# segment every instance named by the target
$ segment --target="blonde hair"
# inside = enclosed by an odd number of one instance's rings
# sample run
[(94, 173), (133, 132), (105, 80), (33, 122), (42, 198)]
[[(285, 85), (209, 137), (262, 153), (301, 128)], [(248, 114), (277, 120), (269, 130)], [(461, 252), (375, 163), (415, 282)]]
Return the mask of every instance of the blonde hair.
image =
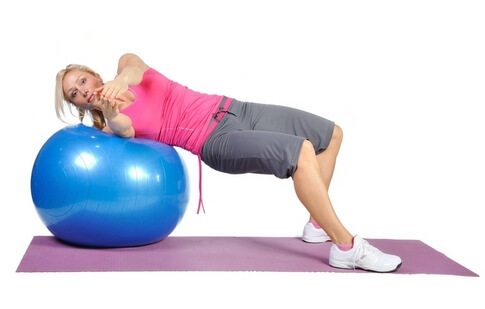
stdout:
[[(75, 64), (68, 64), (66, 68), (58, 72), (56, 78), (55, 101), (55, 107), (57, 118), (64, 122), (65, 122), (65, 108), (67, 105), (72, 115), (72, 109), (71, 109), (73, 105), (69, 98), (65, 96), (62, 85), (64, 79), (67, 73), (76, 70), (83, 71), (93, 75), (97, 76), (96, 72), (87, 66)], [(74, 106), (77, 109), (79, 121), (82, 122), (87, 113), (90, 117), (94, 126), (99, 129), (103, 129), (106, 125), (106, 121), (104, 116), (102, 112), (98, 110), (88, 110), (80, 107)]]

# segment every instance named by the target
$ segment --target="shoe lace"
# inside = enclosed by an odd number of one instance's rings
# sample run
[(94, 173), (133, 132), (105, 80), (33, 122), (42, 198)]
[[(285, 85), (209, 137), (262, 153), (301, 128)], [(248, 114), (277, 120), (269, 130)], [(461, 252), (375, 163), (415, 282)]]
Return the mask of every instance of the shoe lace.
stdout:
[(380, 253), (379, 249), (369, 244), (368, 241), (364, 240), (359, 244), (356, 253), (354, 256), (353, 263), (353, 267), (355, 270), (358, 261), (363, 260), (366, 256), (371, 255), (377, 255)]

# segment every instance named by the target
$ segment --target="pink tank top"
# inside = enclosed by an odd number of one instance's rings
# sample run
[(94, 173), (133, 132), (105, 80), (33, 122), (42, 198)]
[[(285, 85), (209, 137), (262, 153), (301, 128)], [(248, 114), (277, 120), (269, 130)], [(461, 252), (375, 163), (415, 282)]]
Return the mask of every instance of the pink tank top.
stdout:
[[(224, 97), (219, 95), (210, 95), (196, 92), (169, 79), (154, 69), (150, 68), (145, 72), (141, 83), (135, 86), (128, 87), (135, 94), (135, 101), (129, 106), (120, 111), (131, 118), (136, 137), (154, 140), (173, 146), (177, 146), (199, 155), (203, 144), (215, 126), (214, 116), (219, 109), (219, 105)], [(225, 110), (229, 107), (231, 99), (225, 102)]]

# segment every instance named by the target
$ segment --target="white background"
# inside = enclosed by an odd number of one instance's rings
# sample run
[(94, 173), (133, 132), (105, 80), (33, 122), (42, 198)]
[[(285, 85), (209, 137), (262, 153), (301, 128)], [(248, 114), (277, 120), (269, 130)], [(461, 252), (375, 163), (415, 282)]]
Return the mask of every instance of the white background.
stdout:
[[(483, 278), (426, 275), (220, 272), (210, 273), (177, 272), (117, 273), (15, 273), (16, 269), (33, 235), (50, 235), (35, 212), (30, 193), (30, 175), (35, 157), (45, 141), (65, 124), (56, 119), (54, 108), (55, 74), (69, 63), (87, 64), (107, 79), (114, 77), (119, 56), (126, 52), (136, 52), (150, 65), (169, 77), (198, 91), (228, 95), (243, 100), (292, 106), (313, 112), (335, 121), (343, 128), (345, 136), (331, 189), (331, 196), (340, 218), (352, 233), (369, 238), (419, 239), (480, 275), (485, 275), (483, 260), (484, 157), (485, 5), (480, 1), (252, 1), (204, 1), (188, 0), (166, 1), (3, 1), (0, 5), (2, 115), (0, 165), (2, 173), (0, 231), (1, 243), (0, 308), (29, 308), (32, 302), (36, 308), (114, 308), (118, 306), (142, 308), (182, 307), (219, 308), (334, 307), (404, 307), (417, 306), (476, 308), (483, 306)], [(249, 175), (235, 176), (217, 173), (204, 166), (204, 198), (207, 214), (196, 216), (198, 175), (196, 156), (181, 151), (191, 177), (192, 196), (186, 215), (172, 235), (299, 236), (308, 215), (294, 195), (291, 180), (280, 180), (272, 176)]]

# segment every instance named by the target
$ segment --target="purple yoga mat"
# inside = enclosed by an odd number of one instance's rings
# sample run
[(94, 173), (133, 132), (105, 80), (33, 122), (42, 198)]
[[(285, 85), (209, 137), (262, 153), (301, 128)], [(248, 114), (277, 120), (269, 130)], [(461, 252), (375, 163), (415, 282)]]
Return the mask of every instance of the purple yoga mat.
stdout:
[[(29, 246), (18, 267), (17, 272), (51, 272), (112, 271), (256, 271), (289, 272), (365, 272), (361, 270), (344, 270), (331, 267), (328, 263), (328, 254), (331, 243), (315, 244), (303, 243), (300, 238), (286, 237), (169, 237), (155, 244), (137, 247), (100, 249), (75, 247), (64, 243), (51, 236), (35, 236)], [(394, 274), (439, 274), (463, 276), (478, 276), (477, 274), (462, 266), (419, 240), (368, 239), (369, 242), (385, 252), (399, 255), (404, 263)]]

